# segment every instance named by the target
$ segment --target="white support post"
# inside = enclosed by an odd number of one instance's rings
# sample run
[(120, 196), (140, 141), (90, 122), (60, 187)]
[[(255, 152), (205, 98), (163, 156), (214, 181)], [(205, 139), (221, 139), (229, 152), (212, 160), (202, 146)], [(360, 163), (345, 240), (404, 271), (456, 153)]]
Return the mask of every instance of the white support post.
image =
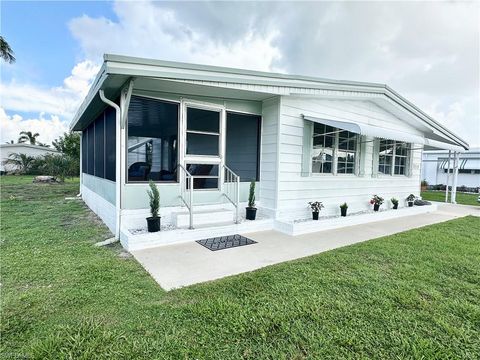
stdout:
[(189, 222), (190, 222), (189, 227), (191, 229), (193, 229), (193, 195), (194, 177), (192, 176), (190, 176), (189, 181), (189, 204), (190, 210), (189, 215), (190, 213)]
[(458, 178), (459, 158), (460, 153), (458, 152), (454, 152), (454, 156), (453, 175), (453, 182), (451, 196), (451, 203), (456, 204), (456, 191)]
[(236, 181), (236, 219), (235, 223), (238, 224), (239, 222), (239, 208), (240, 190), (240, 178), (241, 177), (237, 176)]
[(451, 151), (450, 149), (448, 155), (447, 170), (446, 185), (445, 200), (446, 204), (448, 201), (449, 183), (450, 171), (450, 165), (451, 155)]

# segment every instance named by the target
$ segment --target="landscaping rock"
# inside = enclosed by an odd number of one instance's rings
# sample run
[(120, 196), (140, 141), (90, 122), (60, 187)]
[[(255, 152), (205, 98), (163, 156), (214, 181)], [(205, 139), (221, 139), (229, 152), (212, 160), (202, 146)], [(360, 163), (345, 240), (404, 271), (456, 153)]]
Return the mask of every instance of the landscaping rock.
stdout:
[(431, 205), (431, 202), (424, 200), (417, 199), (414, 201), (414, 205), (421, 206), (427, 205)]
[(55, 183), (57, 182), (55, 177), (51, 176), (37, 176), (33, 179), (33, 183)]

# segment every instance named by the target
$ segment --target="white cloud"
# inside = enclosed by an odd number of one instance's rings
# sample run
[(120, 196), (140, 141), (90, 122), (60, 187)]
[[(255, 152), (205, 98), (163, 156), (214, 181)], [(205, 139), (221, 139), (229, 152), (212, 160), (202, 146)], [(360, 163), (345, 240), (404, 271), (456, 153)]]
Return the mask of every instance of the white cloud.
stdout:
[[(278, 34), (275, 30), (264, 34), (258, 34), (253, 27), (248, 26), (236, 34), (235, 38), (230, 41), (217, 40), (210, 32), (199, 27), (194, 28), (172, 9), (160, 6), (156, 3), (150, 2), (115, 2), (114, 9), (120, 21), (114, 22), (103, 17), (95, 18), (84, 15), (71, 21), (69, 25), (73, 35), (79, 42), (87, 59), (98, 59), (105, 53), (113, 53), (131, 55), (141, 57), (151, 57), (166, 60), (189, 62), (262, 70), (272, 70), (272, 63), (281, 61), (281, 55), (279, 51), (273, 44)], [(220, 34), (225, 30), (217, 27), (216, 34)], [(228, 23), (223, 26), (228, 27)]]
[(5, 84), (0, 84), (0, 91), (1, 101), (0, 106), (10, 111), (18, 112), (41, 113), (51, 114), (66, 119), (73, 116), (79, 104), (83, 99), (88, 91), (90, 83), (98, 71), (99, 66), (90, 60), (87, 60), (76, 64), (72, 70), (71, 75), (66, 78), (62, 86), (47, 88), (32, 84), (24, 83), (18, 83), (14, 80)]
[(68, 131), (68, 126), (65, 121), (61, 121), (59, 117), (55, 115), (46, 116), (44, 113), (40, 113), (38, 118), (29, 119), (25, 119), (21, 116), (17, 114), (11, 116), (7, 115), (4, 109), (0, 107), (0, 139), (1, 143), (9, 142), (11, 140), (17, 141), (19, 136), (19, 131), (30, 131), (33, 133), (38, 133), (41, 135), (36, 139), (41, 142), (49, 144), (54, 140), (64, 133)]

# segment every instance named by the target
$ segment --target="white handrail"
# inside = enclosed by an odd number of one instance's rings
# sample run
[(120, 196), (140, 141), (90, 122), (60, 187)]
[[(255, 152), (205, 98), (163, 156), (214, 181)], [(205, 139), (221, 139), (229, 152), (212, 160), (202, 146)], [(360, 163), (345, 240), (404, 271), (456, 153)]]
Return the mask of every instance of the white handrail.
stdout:
[[(194, 176), (190, 174), (186, 168), (178, 163), (178, 167), (183, 171), (181, 176), (185, 177), (183, 182), (181, 177), (180, 182), (180, 197), (182, 201), (185, 205), (189, 211), (189, 229), (193, 229), (193, 184)], [(187, 186), (187, 180), (188, 182), (188, 189)], [(188, 192), (188, 197), (186, 196)]]
[(233, 204), (236, 210), (235, 217), (235, 223), (238, 224), (239, 222), (239, 205), (240, 193), (239, 195), (240, 189), (240, 176), (234, 173), (230, 168), (225, 165), (223, 165), (225, 172), (225, 176), (223, 190), (224, 188), (223, 194), (226, 198), (229, 201)]

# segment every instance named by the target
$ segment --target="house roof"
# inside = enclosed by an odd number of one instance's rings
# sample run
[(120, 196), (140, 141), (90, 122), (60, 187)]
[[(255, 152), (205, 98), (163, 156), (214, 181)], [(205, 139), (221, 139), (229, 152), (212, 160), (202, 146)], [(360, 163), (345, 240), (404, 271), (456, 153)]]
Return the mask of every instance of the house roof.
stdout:
[(26, 143), (16, 143), (12, 144), (0, 144), (0, 148), (7, 148), (21, 147), (35, 149), (47, 151), (48, 152), (52, 152), (56, 153), (60, 152), (56, 150), (56, 149), (43, 146), (30, 144)]
[(405, 113), (429, 128), (434, 134), (433, 139), (449, 142), (467, 149), (469, 144), (385, 84), (320, 78), (300, 75), (293, 75), (187, 63), (140, 58), (109, 54), (105, 54), (103, 64), (93, 83), (87, 96), (79, 108), (70, 125), (71, 130), (81, 130), (106, 106), (99, 97), (98, 93), (100, 89), (104, 90), (107, 97), (112, 99), (118, 97), (121, 89), (132, 79), (143, 79), (147, 78), (166, 81), (175, 86), (187, 85), (200, 87), (221, 88), (223, 94), (235, 96), (240, 93), (247, 99), (261, 101), (273, 95), (309, 95), (316, 96), (361, 97), (382, 102), (390, 107), (393, 111)]

